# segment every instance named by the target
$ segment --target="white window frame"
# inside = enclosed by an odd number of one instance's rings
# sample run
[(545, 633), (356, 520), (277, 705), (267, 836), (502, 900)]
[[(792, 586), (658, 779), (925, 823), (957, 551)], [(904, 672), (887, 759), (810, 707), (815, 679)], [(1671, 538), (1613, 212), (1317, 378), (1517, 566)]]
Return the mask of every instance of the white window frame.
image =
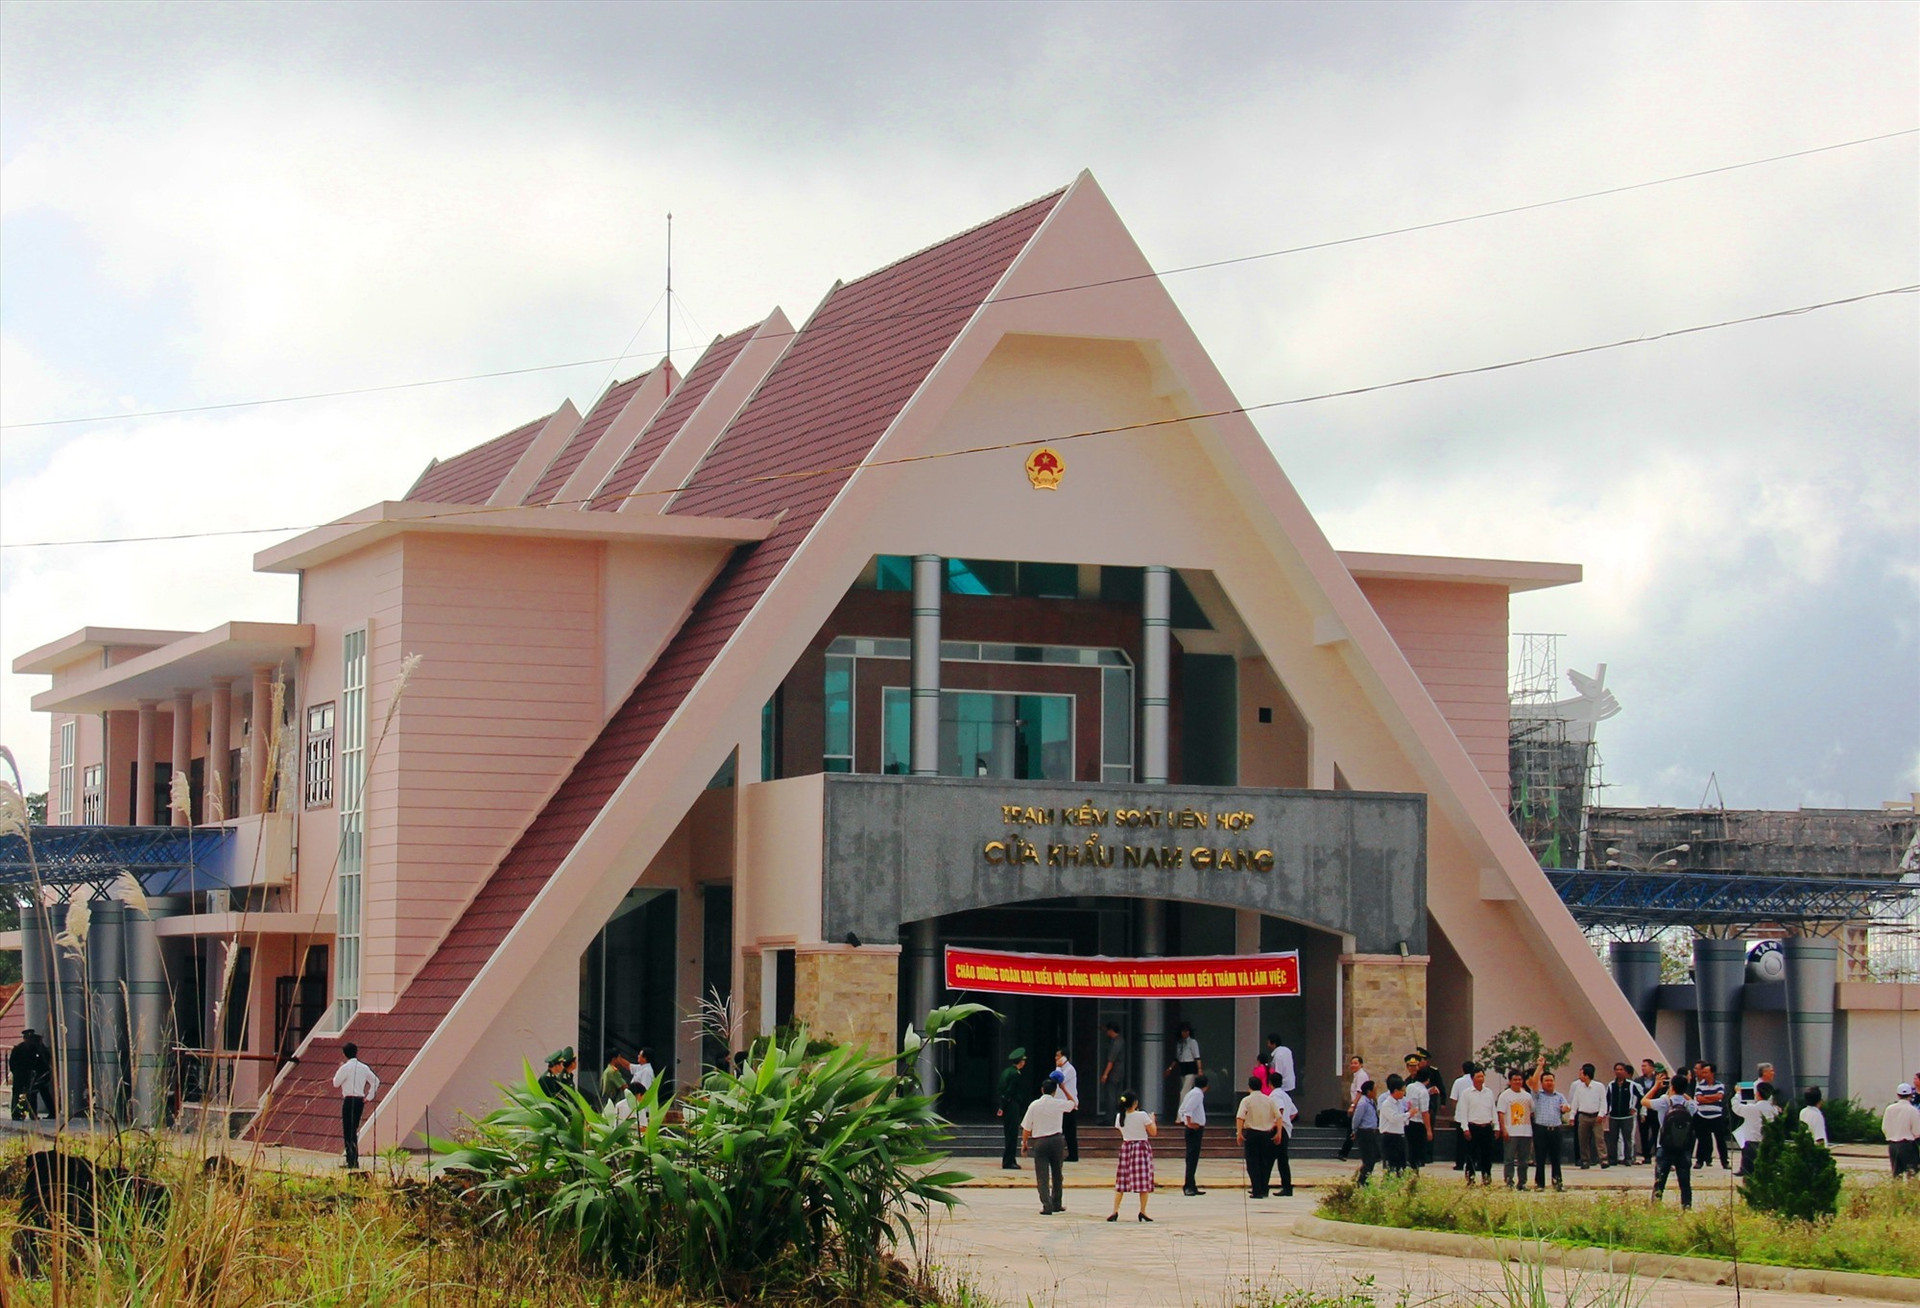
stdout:
[(77, 723), (70, 719), (61, 724), (59, 732), (60, 752), (59, 756), (57, 806), (55, 816), (58, 825), (74, 825), (75, 787), (75, 771), (77, 747)]
[(335, 792), (336, 720), (336, 706), (333, 701), (307, 707), (304, 737), (304, 805), (308, 810), (332, 806)]
[(367, 744), (368, 629), (364, 627), (343, 635), (342, 684), (335, 720), (336, 739), (335, 796), (340, 831), (333, 1017), (334, 1030), (343, 1029), (359, 1009), (362, 962), (362, 920), (365, 830), (364, 803)]
[(81, 808), (80, 821), (82, 825), (102, 825), (105, 819), (104, 804), (104, 764), (87, 765), (81, 772)]

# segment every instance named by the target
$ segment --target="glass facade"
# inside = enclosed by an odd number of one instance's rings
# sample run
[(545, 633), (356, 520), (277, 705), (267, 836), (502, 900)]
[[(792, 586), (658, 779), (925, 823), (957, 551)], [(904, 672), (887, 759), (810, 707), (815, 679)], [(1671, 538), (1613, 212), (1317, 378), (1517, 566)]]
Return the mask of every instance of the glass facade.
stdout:
[[(941, 695), (939, 769), (942, 776), (976, 776), (1021, 779), (1072, 780), (1075, 774), (1073, 737), (1075, 696), (1060, 694), (1025, 695), (946, 690)], [(884, 728), (883, 771), (901, 775), (909, 771), (910, 695), (906, 688), (888, 687), (883, 694)]]

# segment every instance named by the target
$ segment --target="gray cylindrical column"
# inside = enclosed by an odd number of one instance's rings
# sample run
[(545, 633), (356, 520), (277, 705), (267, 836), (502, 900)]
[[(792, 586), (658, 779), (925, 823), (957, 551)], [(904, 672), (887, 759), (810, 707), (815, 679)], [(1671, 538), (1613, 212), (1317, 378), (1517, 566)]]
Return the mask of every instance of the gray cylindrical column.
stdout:
[(1791, 1065), (1782, 1081), (1787, 1092), (1795, 1097), (1809, 1086), (1818, 1086), (1824, 1092), (1831, 1088), (1833, 1025), (1839, 950), (1835, 940), (1793, 935), (1783, 942), (1786, 968), (1788, 1039)]
[(91, 1121), (98, 1123), (121, 1121), (124, 1023), (127, 999), (122, 989), (124, 949), (123, 932), (124, 906), (117, 901), (97, 900), (92, 903), (86, 957), (90, 996), (88, 1027), (91, 1069)]
[(22, 997), (25, 1028), (35, 1031), (51, 1046), (51, 1002), (52, 980), (47, 944), (45, 910), (36, 896), (19, 908), (22, 933)]
[(1661, 973), (1661, 949), (1658, 941), (1614, 941), (1609, 944), (1610, 967), (1617, 985), (1638, 1014), (1650, 1034), (1656, 1033), (1658, 996)]
[(1723, 1083), (1731, 1084), (1739, 1075), (1746, 946), (1741, 940), (1696, 938), (1693, 946), (1697, 1026), (1702, 1059), (1713, 1064)]
[(910, 732), (910, 773), (918, 777), (939, 775), (940, 679), (941, 614), (943, 601), (945, 561), (940, 555), (915, 555), (912, 565)]
[(48, 1042), (55, 1047), (55, 1088), (57, 1117), (64, 1121), (84, 1112), (87, 1104), (87, 1087), (90, 1063), (87, 1036), (86, 976), (81, 952), (59, 942), (58, 937), (67, 930), (71, 911), (68, 903), (48, 906), (48, 927), (51, 938), (56, 996), (55, 1023), (59, 1034)]
[(1140, 721), (1140, 781), (1145, 784), (1166, 784), (1169, 778), (1169, 719), (1171, 635), (1171, 573), (1165, 566), (1148, 566), (1143, 570), (1142, 631), (1143, 656), (1141, 672)]
[[(924, 1037), (926, 1033), (926, 1018), (938, 1002), (940, 975), (935, 921), (928, 919), (912, 923), (909, 928), (907, 950), (910, 992), (909, 997), (914, 1027)], [(917, 1074), (923, 1095), (938, 1094), (937, 1073), (934, 1057), (934, 1046), (929, 1042), (923, 1045), (917, 1060)]]
[[(1139, 1054), (1139, 1090), (1142, 1110), (1158, 1116), (1164, 1107), (1164, 1074), (1167, 1063), (1166, 1008), (1164, 999), (1145, 999), (1140, 1001)], [(1165, 902), (1157, 899), (1139, 900), (1140, 949), (1143, 956), (1159, 956), (1166, 952)]]
[(171, 1004), (153, 906), (144, 909), (131, 905), (127, 907), (124, 928), (125, 980), (131, 1089), (128, 1115), (135, 1126), (151, 1129), (164, 1125), (164, 1071), (171, 1033)]

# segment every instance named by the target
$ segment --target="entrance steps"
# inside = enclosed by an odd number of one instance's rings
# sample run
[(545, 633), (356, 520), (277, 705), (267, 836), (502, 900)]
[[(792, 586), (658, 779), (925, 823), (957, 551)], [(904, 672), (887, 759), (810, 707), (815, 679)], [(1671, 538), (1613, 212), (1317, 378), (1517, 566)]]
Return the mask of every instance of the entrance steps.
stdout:
[[(1002, 1129), (998, 1121), (954, 1123), (948, 1148), (955, 1158), (1000, 1158), (1002, 1149)], [(1343, 1134), (1338, 1129), (1298, 1126), (1290, 1142), (1289, 1157), (1336, 1159)], [(1119, 1135), (1113, 1128), (1089, 1127), (1083, 1123), (1078, 1131), (1081, 1159), (1113, 1159), (1119, 1152)], [(1203, 1159), (1238, 1159), (1242, 1151), (1234, 1136), (1231, 1117), (1223, 1117), (1217, 1124), (1210, 1124), (1203, 1144)], [(1179, 1128), (1163, 1125), (1154, 1142), (1156, 1157), (1163, 1163), (1181, 1157), (1184, 1145)]]

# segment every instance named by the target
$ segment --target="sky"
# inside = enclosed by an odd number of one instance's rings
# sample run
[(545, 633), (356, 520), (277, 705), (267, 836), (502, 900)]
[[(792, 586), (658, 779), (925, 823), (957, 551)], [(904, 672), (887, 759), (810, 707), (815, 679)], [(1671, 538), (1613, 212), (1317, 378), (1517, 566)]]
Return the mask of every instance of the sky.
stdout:
[[(310, 526), (404, 491), (423, 467), (646, 367), (664, 346), (665, 214), (674, 213), (675, 358), (780, 306), (800, 322), (831, 286), (1092, 171), (1156, 268), (1168, 269), (1504, 208), (1920, 127), (1920, 7), (1911, 4), (1321, 5), (38, 4), (0, 3), (0, 424), (0, 661), (88, 624), (199, 630), (230, 619), (292, 620), (295, 582), (249, 572), (271, 534), (49, 547), (34, 542)], [(1730, 807), (1872, 806), (1920, 790), (1920, 300), (1903, 295), (1561, 361), (1263, 412), (1255, 422), (1337, 548), (1577, 561), (1584, 584), (1514, 597), (1512, 630), (1556, 633), (1559, 666), (1606, 673), (1623, 711), (1599, 729), (1610, 803), (1697, 805), (1713, 781)], [(1625, 194), (1166, 278), (1166, 285), (1243, 403), (1262, 403), (1666, 331), (1920, 283), (1920, 137), (1906, 136)], [(47, 719), (27, 707), (45, 679), (0, 672), (0, 733), (35, 789), (47, 778)], [(523, 369), (625, 354), (625, 361), (315, 401), (62, 425), (26, 425)]]

